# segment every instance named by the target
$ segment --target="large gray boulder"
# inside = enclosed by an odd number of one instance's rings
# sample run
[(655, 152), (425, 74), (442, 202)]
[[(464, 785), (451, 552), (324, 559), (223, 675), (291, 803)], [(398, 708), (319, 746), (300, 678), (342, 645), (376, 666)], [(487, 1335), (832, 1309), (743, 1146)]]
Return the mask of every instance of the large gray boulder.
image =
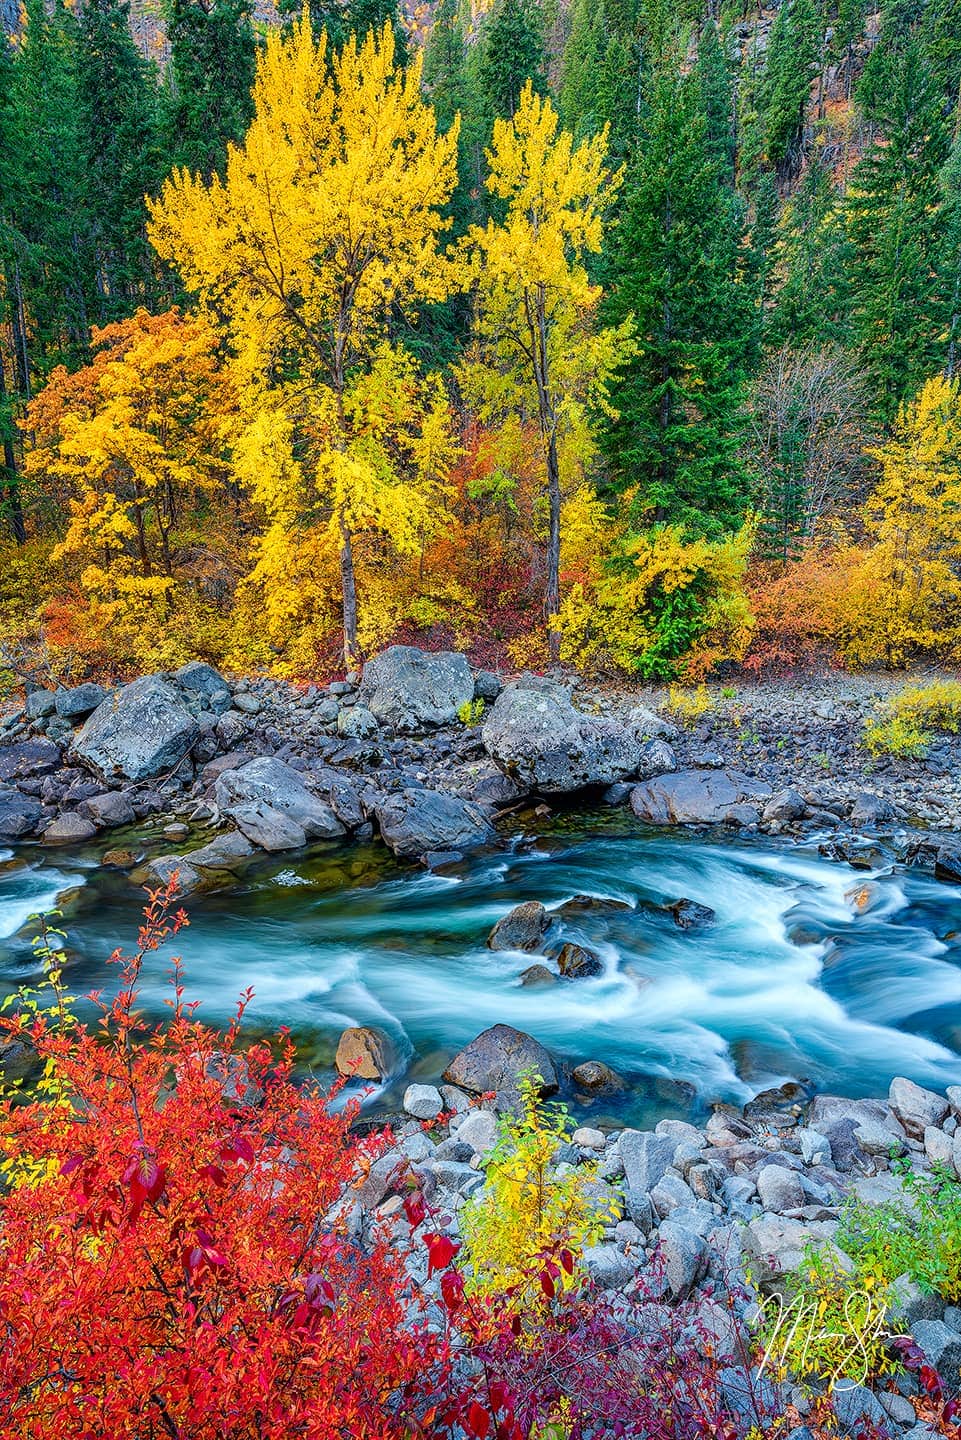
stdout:
[(555, 1093), (559, 1085), (556, 1070), (547, 1050), (533, 1037), (509, 1025), (497, 1024), (481, 1033), (454, 1057), (442, 1076), (446, 1082), (476, 1094), (494, 1092), (502, 1102), (513, 1103), (519, 1096), (519, 1079), (523, 1072), (541, 1076), (540, 1092), (545, 1095)]
[(638, 818), (651, 824), (748, 823), (759, 818), (761, 805), (771, 796), (771, 786), (734, 770), (703, 769), (682, 771), (649, 779), (635, 787), (630, 796), (631, 807)]
[(536, 952), (550, 924), (550, 919), (543, 904), (537, 901), (526, 901), (516, 906), (497, 921), (487, 940), (487, 947), (495, 951), (518, 951)]
[(393, 645), (370, 659), (364, 667), (361, 696), (372, 715), (380, 722), (400, 732), (409, 733), (453, 723), (461, 707), (474, 698), (474, 678), (466, 657), (458, 652), (425, 652), (415, 647)]
[(405, 791), (382, 796), (373, 808), (384, 841), (398, 858), (417, 859), (431, 852), (464, 852), (491, 842), (495, 837), (484, 813), (471, 803), (430, 789)]
[(37, 800), (21, 794), (17, 789), (0, 782), (0, 842), (22, 839), (39, 831), (45, 813)]
[(176, 690), (159, 676), (145, 676), (122, 688), (119, 692), (104, 699), (87, 719), (73, 742), (74, 753), (82, 761), (106, 778), (119, 776), (132, 781), (139, 781), (173, 769), (187, 754), (200, 735), (200, 727)]
[(63, 718), (73, 721), (81, 720), (91, 714), (105, 699), (107, 693), (101, 685), (93, 682), (88, 682), (71, 689), (61, 689), (55, 692), (54, 699), (56, 713)]
[(588, 715), (576, 710), (566, 689), (548, 680), (526, 675), (501, 692), (483, 723), (482, 736), (488, 755), (502, 772), (530, 792), (569, 793), (590, 785), (602, 785), (662, 772), (673, 765), (673, 754), (663, 741), (651, 740), (637, 722)]
[(186, 697), (199, 708), (219, 714), (224, 713), (231, 706), (231, 694), (227, 683), (217, 670), (206, 662), (193, 661), (186, 664), (174, 673), (173, 680)]
[[(307, 839), (332, 839), (345, 835), (345, 827), (326, 803), (308, 789), (300, 773), (276, 758), (263, 756), (256, 758), (240, 768), (227, 771), (217, 778), (214, 788), (217, 804), (226, 815), (232, 819), (250, 840), (268, 850), (295, 848)], [(276, 815), (285, 817), (286, 824), (276, 822)], [(305, 838), (297, 839), (298, 829)]]

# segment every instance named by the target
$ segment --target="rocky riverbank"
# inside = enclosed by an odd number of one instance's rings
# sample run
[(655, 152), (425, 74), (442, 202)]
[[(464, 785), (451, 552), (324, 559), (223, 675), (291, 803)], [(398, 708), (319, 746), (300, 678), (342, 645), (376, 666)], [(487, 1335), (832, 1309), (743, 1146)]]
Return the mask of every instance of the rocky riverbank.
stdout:
[[(648, 1319), (668, 1333), (670, 1310), (682, 1303), (718, 1360), (725, 1404), (737, 1414), (757, 1394), (772, 1393), (777, 1371), (746, 1380), (743, 1363), (759, 1328), (758, 1302), (776, 1293), (790, 1294), (789, 1280), (812, 1247), (845, 1274), (855, 1265), (837, 1242), (846, 1204), (855, 1202), (870, 1206), (893, 1203), (912, 1213), (915, 1206), (899, 1168), (906, 1158), (922, 1181), (937, 1168), (961, 1177), (961, 1086), (940, 1095), (898, 1077), (885, 1100), (852, 1100), (826, 1094), (808, 1099), (797, 1085), (762, 1093), (741, 1110), (718, 1106), (704, 1127), (665, 1119), (652, 1131), (579, 1128), (554, 1151), (549, 1182), (590, 1166), (585, 1192), (604, 1225), (602, 1237), (582, 1257), (589, 1276), (609, 1296), (612, 1307), (641, 1296), (650, 1302)], [(371, 1216), (390, 1224), (400, 1245), (412, 1236), (402, 1199), (416, 1183), (430, 1202), (429, 1230), (440, 1214), (452, 1239), (460, 1236), (459, 1214), (466, 1200), (483, 1192), (486, 1164), (498, 1139), (497, 1109), (513, 1104), (517, 1065), (551, 1064), (509, 1035), (486, 1032), (453, 1062), (447, 1075), (461, 1084), (410, 1085), (404, 1098), (408, 1119), (397, 1128), (394, 1147), (375, 1161), (353, 1200), (352, 1223), (360, 1232)], [(915, 1375), (903, 1371), (869, 1386), (841, 1370), (832, 1394), (839, 1435), (926, 1437), (945, 1432), (918, 1421), (924, 1393)], [(961, 1311), (905, 1275), (894, 1279), (886, 1323), (890, 1337), (909, 1335), (950, 1394), (958, 1392), (961, 1363)], [(825, 1383), (800, 1386), (787, 1380), (784, 1397), (799, 1416), (791, 1440), (813, 1440), (804, 1420)], [(413, 1278), (428, 1291), (432, 1282), (425, 1265)], [(498, 1093), (479, 1098), (487, 1086)]]
[[(150, 855), (150, 879), (163, 879), (179, 868), (184, 892), (224, 884), (254, 856), (378, 833), (399, 858), (437, 866), (497, 841), (496, 821), (505, 811), (574, 801), (583, 792), (614, 805), (627, 804), (649, 824), (715, 825), (780, 834), (822, 833), (843, 859), (852, 834), (900, 832), (902, 855), (955, 878), (961, 865), (955, 831), (961, 828), (961, 739), (949, 736), (923, 761), (873, 760), (860, 745), (864, 722), (893, 681), (835, 676), (776, 686), (715, 687), (710, 710), (682, 724), (669, 712), (663, 691), (602, 690), (569, 680), (472, 672), (464, 655), (393, 647), (368, 662), (364, 672), (323, 687), (296, 687), (263, 677), (229, 680), (199, 661), (107, 692), (96, 684), (28, 694), (23, 709), (5, 717), (0, 735), (0, 841), (73, 845), (146, 823), (171, 843), (168, 852)], [(127, 856), (136, 879), (141, 855), (134, 846)]]

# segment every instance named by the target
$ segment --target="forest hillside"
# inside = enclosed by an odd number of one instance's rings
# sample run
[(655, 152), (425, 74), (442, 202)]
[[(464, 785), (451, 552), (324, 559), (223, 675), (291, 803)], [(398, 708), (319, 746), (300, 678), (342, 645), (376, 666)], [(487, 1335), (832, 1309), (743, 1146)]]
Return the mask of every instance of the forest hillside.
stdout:
[(480, 662), (539, 667), (554, 658), (582, 669), (645, 679), (696, 678), (735, 664), (760, 673), (825, 657), (855, 667), (953, 659), (961, 636), (961, 403), (956, 376), (961, 293), (961, 24), (950, 0), (793, 0), (776, 7), (698, 0), (501, 0), (396, 9), (392, 0), (255, 10), (248, 0), (56, 3), (25, 0), (0, 49), (0, 420), (3, 444), (0, 633), (11, 675), (123, 675), (197, 659), (296, 678), (334, 672), (394, 638), (470, 649)]

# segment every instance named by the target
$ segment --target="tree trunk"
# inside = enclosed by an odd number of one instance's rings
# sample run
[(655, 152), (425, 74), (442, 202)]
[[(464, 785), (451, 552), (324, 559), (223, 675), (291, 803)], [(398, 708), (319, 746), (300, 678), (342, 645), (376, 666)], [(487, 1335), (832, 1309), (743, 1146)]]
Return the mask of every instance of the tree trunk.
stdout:
[[(16, 456), (12, 433), (5, 426), (3, 438), (3, 464), (0, 468), (0, 496), (9, 515), (12, 536), (18, 546), (26, 543), (26, 533), (16, 463)], [(0, 410), (4, 407), (7, 395), (3, 356), (0, 352)]]
[(356, 587), (352, 547), (352, 535), (344, 519), (340, 521), (341, 536), (340, 563), (342, 590), (344, 645), (344, 657), (345, 667), (349, 670), (354, 667), (359, 658)]
[(547, 557), (547, 572), (545, 596), (545, 609), (548, 628), (549, 653), (552, 661), (557, 662), (560, 657), (560, 634), (555, 623), (560, 604), (560, 588), (559, 583), (561, 495), (559, 468), (556, 439), (556, 430), (552, 429), (548, 437), (547, 458), (549, 510), (549, 531)]

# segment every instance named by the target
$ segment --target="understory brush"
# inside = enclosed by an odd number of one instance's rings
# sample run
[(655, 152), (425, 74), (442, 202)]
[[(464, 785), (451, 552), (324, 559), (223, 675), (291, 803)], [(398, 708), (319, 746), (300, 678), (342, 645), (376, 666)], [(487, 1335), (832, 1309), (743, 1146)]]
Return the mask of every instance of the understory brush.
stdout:
[(949, 680), (907, 688), (888, 701), (877, 716), (865, 723), (864, 744), (872, 754), (888, 754), (909, 758), (921, 758), (926, 755), (936, 732), (957, 733), (961, 727), (961, 683)]
[(930, 1177), (917, 1175), (906, 1158), (895, 1164), (903, 1182), (906, 1204), (894, 1201), (879, 1205), (850, 1201), (843, 1212), (837, 1239), (839, 1246), (854, 1260), (859, 1276), (886, 1285), (906, 1274), (924, 1290), (938, 1294), (954, 1305), (961, 1299), (961, 1184), (945, 1167), (937, 1166)]

